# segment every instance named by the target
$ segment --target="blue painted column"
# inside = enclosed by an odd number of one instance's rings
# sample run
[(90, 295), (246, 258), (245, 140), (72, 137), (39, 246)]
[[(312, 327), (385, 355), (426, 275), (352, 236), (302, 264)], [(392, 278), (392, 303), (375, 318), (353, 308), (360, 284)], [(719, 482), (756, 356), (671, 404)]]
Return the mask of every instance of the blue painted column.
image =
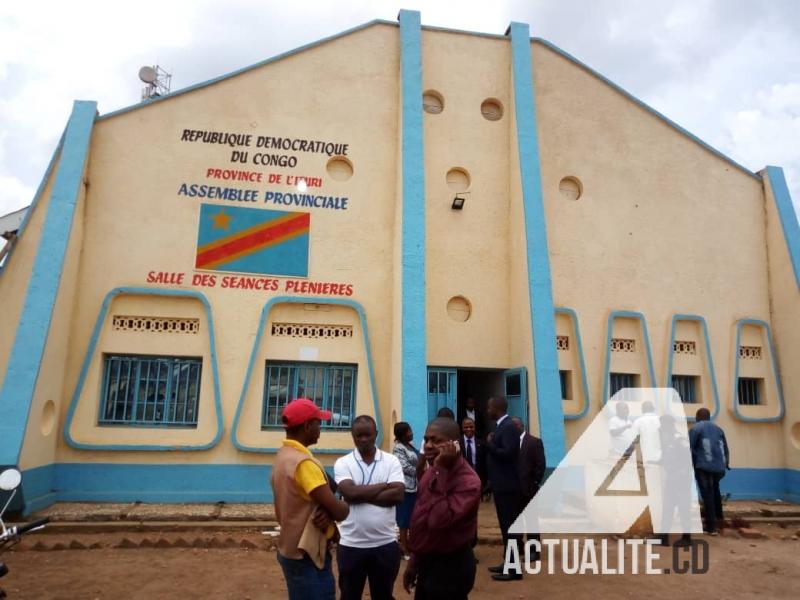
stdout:
[(96, 109), (96, 102), (75, 101), (68, 123), (52, 190), (29, 280), (29, 284), (0, 393), (0, 465), (18, 464), (28, 418), (58, 291), (76, 205), (80, 190)]
[(782, 227), (794, 273), (798, 290), (800, 290), (800, 225), (785, 178), (782, 168), (774, 166), (766, 166), (766, 172)]
[(427, 369), (425, 291), (425, 188), (422, 98), (421, 26), (420, 12), (401, 9), (399, 15), (401, 52), (402, 186), (402, 260), (401, 285), (402, 290), (401, 327), (401, 372), (402, 420), (410, 423), (417, 439), (421, 439), (427, 423)]
[(555, 320), (541, 175), (531, 54), (532, 50), (528, 25), (512, 22), (509, 27), (512, 49), (513, 86), (521, 184), (522, 188), (532, 329), (533, 335), (534, 378), (541, 436), (544, 444), (548, 467), (553, 469), (566, 454), (564, 423), (556, 346)]

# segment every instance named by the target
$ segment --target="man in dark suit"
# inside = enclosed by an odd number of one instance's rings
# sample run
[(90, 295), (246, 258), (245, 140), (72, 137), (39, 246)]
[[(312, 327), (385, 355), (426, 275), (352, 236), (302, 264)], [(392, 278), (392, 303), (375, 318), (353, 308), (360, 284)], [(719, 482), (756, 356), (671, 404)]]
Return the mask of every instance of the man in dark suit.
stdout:
[(461, 439), (461, 451), (462, 455), (465, 459), (476, 472), (481, 479), (482, 489), (486, 488), (486, 448), (484, 442), (476, 437), (476, 424), (471, 418), (464, 418), (461, 423), (462, 434)]
[[(507, 399), (501, 395), (489, 399), (488, 410), (488, 417), (497, 422), (496, 429), (486, 443), (488, 475), (492, 490), (499, 524), (503, 540), (503, 554), (504, 558), (509, 538), (508, 529), (522, 510), (520, 481), (518, 467), (520, 437), (510, 418), (507, 414)], [(503, 574), (503, 563), (495, 567), (490, 567), (493, 579), (500, 581), (508, 581), (522, 578), (522, 574)], [(510, 539), (515, 540), (521, 549), (520, 536), (512, 535)]]
[(463, 408), (460, 412), (459, 421), (461, 424), (465, 418), (469, 418), (474, 422), (475, 428), (475, 436), (482, 441), (485, 440), (486, 434), (487, 433), (485, 424), (486, 416), (477, 408), (477, 404), (475, 398), (471, 396), (467, 397)]
[(523, 501), (525, 506), (531, 501), (540, 488), (546, 469), (546, 462), (543, 444), (542, 440), (526, 432), (524, 422), (518, 417), (512, 417), (512, 421), (520, 438), (520, 451), (518, 463), (518, 470)]

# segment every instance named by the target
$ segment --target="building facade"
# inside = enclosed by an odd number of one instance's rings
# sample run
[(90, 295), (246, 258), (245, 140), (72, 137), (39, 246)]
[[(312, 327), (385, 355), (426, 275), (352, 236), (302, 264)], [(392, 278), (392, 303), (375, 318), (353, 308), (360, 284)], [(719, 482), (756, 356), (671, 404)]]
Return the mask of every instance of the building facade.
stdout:
[(58, 500), (167, 502), (270, 501), (269, 466), (283, 438), (279, 410), (289, 397), (310, 396), (335, 414), (315, 450), (327, 465), (352, 447), (348, 425), (356, 414), (374, 414), (386, 448), (394, 421), (409, 421), (419, 442), (428, 418), (444, 405), (458, 412), (470, 395), (483, 407), (488, 397), (500, 393), (544, 440), (549, 465), (554, 466), (614, 392), (623, 387), (676, 387), (690, 416), (705, 405), (729, 436), (733, 467), (722, 488), (740, 498), (800, 499), (800, 230), (781, 169), (772, 166), (754, 174), (715, 150), (547, 41), (530, 37), (529, 26), (513, 22), (505, 36), (422, 27), (418, 12), (401, 11), (398, 22), (374, 22), (209, 82), (100, 117), (93, 102), (78, 102), (0, 276), (0, 464), (22, 467), (24, 510), (31, 512)]

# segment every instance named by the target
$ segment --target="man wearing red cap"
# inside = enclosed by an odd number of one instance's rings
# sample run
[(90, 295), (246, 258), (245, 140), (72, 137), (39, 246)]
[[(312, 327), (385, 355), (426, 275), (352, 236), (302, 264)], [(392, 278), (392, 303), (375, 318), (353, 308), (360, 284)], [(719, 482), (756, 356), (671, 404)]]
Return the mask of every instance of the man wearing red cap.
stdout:
[(335, 586), (328, 543), (336, 531), (334, 521), (343, 521), (349, 513), (348, 505), (334, 496), (334, 484), (328, 480), (323, 467), (313, 456), (307, 447), (317, 443), (320, 435), (321, 421), (331, 419), (331, 412), (320, 410), (312, 400), (301, 398), (288, 403), (283, 410), (282, 419), (286, 437), (273, 465), (271, 482), (274, 495), (276, 515), (281, 526), (278, 544), (278, 560), (282, 568), (287, 585), (289, 600), (314, 598), (335, 600)]

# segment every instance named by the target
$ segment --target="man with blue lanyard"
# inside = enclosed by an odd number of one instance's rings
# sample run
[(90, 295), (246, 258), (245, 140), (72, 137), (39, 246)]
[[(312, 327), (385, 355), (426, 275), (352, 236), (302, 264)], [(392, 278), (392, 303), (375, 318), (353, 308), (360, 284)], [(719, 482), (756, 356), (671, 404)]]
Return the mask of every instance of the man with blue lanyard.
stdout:
[(395, 506), (403, 501), (405, 490), (404, 477), (400, 461), (393, 455), (376, 448), (377, 427), (373, 418), (363, 414), (353, 421), (351, 432), (356, 449), (335, 461), (334, 472), (339, 492), (350, 507), (349, 515), (339, 524), (340, 541), (337, 551), (341, 600), (361, 599), (367, 579), (369, 583), (370, 595), (374, 600), (391, 600), (394, 583), (399, 570), (401, 555), (395, 532)]

